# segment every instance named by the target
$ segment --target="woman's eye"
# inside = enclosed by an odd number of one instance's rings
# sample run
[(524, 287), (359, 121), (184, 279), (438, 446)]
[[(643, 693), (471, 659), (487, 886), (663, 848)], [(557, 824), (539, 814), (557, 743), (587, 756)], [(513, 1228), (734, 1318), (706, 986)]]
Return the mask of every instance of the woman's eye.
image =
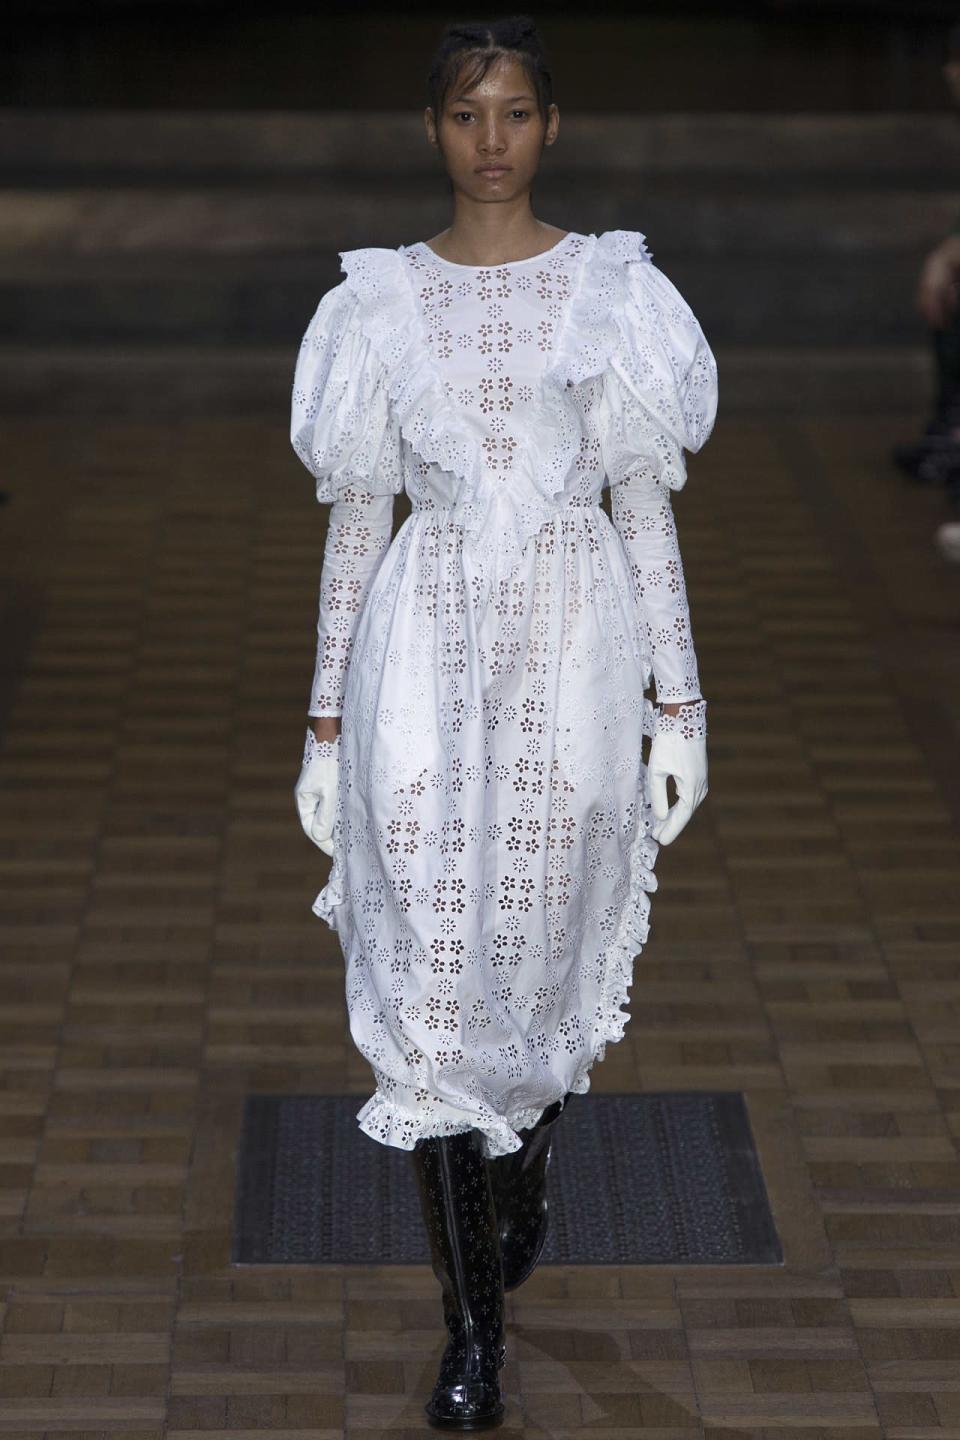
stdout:
[[(465, 119), (470, 120), (474, 118), (472, 112), (460, 111), (462, 112), (454, 112), (454, 118), (458, 120)], [(518, 116), (524, 118), (529, 118), (530, 111), (522, 109), (516, 109), (509, 112), (513, 116)]]

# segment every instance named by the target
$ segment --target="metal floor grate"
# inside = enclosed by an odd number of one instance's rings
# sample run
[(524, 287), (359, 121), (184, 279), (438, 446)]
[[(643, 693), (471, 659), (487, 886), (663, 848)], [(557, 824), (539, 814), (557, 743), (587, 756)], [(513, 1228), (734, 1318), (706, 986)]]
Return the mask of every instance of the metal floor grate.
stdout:
[[(781, 1264), (783, 1259), (752, 1137), (744, 1099), (740, 1092), (671, 1092), (609, 1095), (573, 1095), (556, 1129), (548, 1175), (551, 1225), (541, 1264)], [(359, 1096), (248, 1096), (239, 1152), (232, 1261), (236, 1264), (429, 1264), (430, 1256), (409, 1153), (370, 1139), (356, 1125)]]

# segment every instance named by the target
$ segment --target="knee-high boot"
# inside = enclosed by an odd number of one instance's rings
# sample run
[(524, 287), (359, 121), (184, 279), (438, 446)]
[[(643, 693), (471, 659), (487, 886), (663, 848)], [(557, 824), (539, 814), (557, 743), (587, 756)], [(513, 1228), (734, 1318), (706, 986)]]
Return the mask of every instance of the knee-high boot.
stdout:
[(546, 1189), (546, 1174), (550, 1159), (553, 1133), (569, 1095), (562, 1102), (558, 1100), (545, 1110), (534, 1127), (520, 1133), (524, 1141), (521, 1148), (506, 1155), (496, 1157), (489, 1162), (494, 1199), (499, 1223), (504, 1289), (512, 1291), (530, 1277), (538, 1262), (547, 1237), (549, 1219)]
[(431, 1248), (433, 1269), (442, 1287), (444, 1316), (449, 1336), (437, 1380), (425, 1410), (430, 1423), (439, 1427), (466, 1430), (487, 1428), (500, 1424), (505, 1412), (500, 1390), (499, 1371), (506, 1358), (503, 1283), (497, 1219), (481, 1132), (475, 1129), (455, 1135), (422, 1137), (411, 1152)]

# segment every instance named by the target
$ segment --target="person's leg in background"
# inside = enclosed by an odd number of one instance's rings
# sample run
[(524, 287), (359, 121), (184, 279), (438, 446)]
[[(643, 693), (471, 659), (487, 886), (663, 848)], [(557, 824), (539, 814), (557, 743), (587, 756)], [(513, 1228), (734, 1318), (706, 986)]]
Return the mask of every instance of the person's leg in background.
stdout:
[(944, 489), (949, 518), (938, 526), (934, 538), (936, 547), (944, 559), (953, 564), (960, 564), (960, 306), (949, 326), (932, 331), (938, 384), (936, 419), (940, 426), (917, 462), (913, 478), (923, 483), (937, 485)]
[(947, 434), (943, 448), (930, 454), (922, 461), (917, 478), (926, 483), (943, 485), (945, 494), (948, 518), (938, 526), (934, 536), (935, 545), (941, 556), (951, 564), (960, 564), (960, 324), (955, 324), (948, 329), (937, 332), (938, 351)]
[(895, 463), (911, 478), (919, 483), (948, 485), (955, 473), (960, 470), (960, 306), (950, 325), (930, 330), (935, 372), (935, 409), (922, 435), (917, 441), (895, 445), (892, 453)]

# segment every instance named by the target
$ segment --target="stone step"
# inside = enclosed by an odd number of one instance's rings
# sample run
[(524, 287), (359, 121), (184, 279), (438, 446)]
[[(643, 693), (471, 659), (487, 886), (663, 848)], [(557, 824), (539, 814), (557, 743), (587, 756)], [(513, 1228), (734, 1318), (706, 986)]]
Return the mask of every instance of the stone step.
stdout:
[[(12, 112), (0, 130), (0, 337), (26, 344), (118, 343), (281, 344), (299, 338), (321, 293), (340, 278), (337, 251), (358, 246), (407, 244), (443, 229), (450, 218), (446, 183), (413, 115), (385, 114)], [(689, 299), (714, 344), (764, 347), (921, 344), (925, 333), (914, 304), (921, 256), (960, 219), (960, 190), (953, 188), (960, 137), (953, 115), (753, 116), (656, 115), (574, 116), (556, 153), (548, 151), (537, 191), (538, 214), (578, 230), (642, 230), (655, 260)]]
[[(0, 265), (8, 257), (41, 263), (74, 257), (84, 262), (97, 257), (322, 255), (361, 245), (395, 245), (428, 237), (448, 225), (448, 209), (433, 180), (389, 178), (375, 183), (326, 178), (308, 187), (285, 182), (233, 184), (12, 187), (0, 191)], [(731, 190), (730, 181), (716, 176), (694, 186), (677, 177), (655, 177), (625, 195), (609, 178), (578, 180), (575, 187), (554, 177), (538, 186), (538, 209), (543, 218), (584, 232), (621, 228), (642, 230), (652, 251), (670, 255), (919, 256), (960, 219), (960, 191), (950, 187), (929, 188), (882, 186), (870, 175), (854, 187), (836, 177), (831, 184), (795, 176), (753, 177)]]
[[(5, 109), (0, 135), (0, 185), (21, 180), (32, 186), (109, 176), (112, 183), (142, 183), (146, 177), (248, 177), (260, 180), (288, 176), (334, 175), (343, 178), (421, 174), (443, 179), (436, 154), (426, 142), (421, 116), (414, 111), (301, 112), (269, 110), (219, 111), (85, 110), (68, 108)], [(556, 174), (585, 180), (601, 171), (610, 177), (753, 175), (772, 178), (785, 174), (844, 175), (857, 184), (864, 175), (905, 178), (909, 184), (923, 185), (925, 176), (944, 184), (957, 172), (960, 138), (956, 116), (946, 108), (943, 113), (678, 113), (636, 114), (562, 113), (560, 141), (544, 155), (542, 178)]]
[[(326, 251), (314, 257), (215, 256), (185, 257), (105, 256), (61, 258), (0, 266), (0, 337), (28, 345), (67, 343), (184, 343), (236, 345), (298, 342), (322, 293), (342, 278), (336, 254)], [(712, 343), (763, 346), (921, 344), (925, 329), (914, 309), (916, 262), (912, 257), (833, 255), (828, 266), (807, 254), (695, 256), (676, 253), (667, 244), (658, 252), (663, 269), (691, 304)]]
[[(296, 348), (289, 345), (232, 347), (184, 345), (110, 346), (0, 346), (0, 413), (41, 418), (52, 413), (121, 415), (162, 414), (175, 418), (208, 414), (273, 413), (279, 442), (285, 443)], [(716, 349), (720, 386), (720, 416), (831, 413), (902, 414), (905, 436), (910, 437), (929, 409), (933, 385), (930, 355), (926, 347), (839, 347), (790, 350), (727, 346)]]

